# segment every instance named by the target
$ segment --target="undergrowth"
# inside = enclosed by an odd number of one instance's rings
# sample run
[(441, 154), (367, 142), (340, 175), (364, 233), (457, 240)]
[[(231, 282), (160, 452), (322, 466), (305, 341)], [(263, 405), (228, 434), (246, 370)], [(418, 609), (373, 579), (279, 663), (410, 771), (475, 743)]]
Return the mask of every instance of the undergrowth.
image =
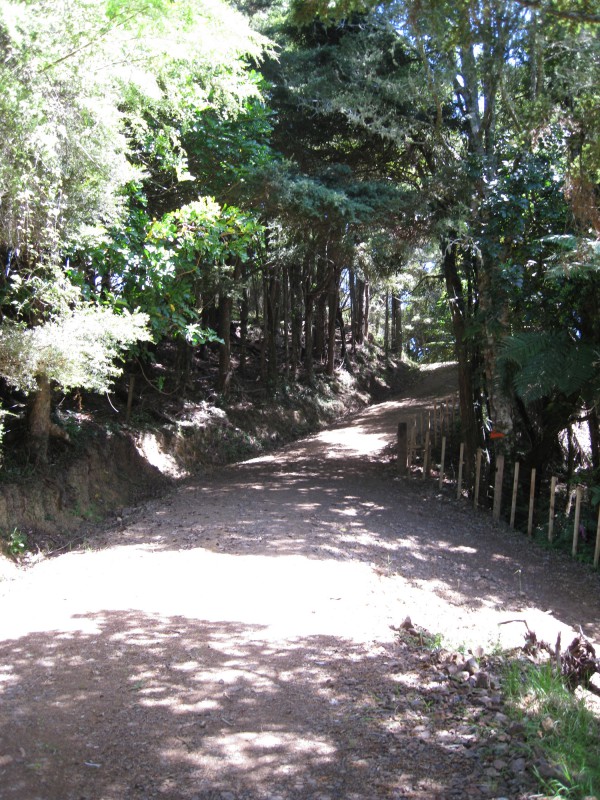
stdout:
[(568, 691), (551, 663), (540, 665), (521, 661), (511, 661), (507, 666), (504, 682), (507, 705), (525, 726), (527, 744), (539, 762), (540, 756), (546, 760), (554, 777), (538, 775), (541, 786), (546, 794), (556, 799), (581, 800), (585, 798), (600, 798), (600, 760), (599, 753), (600, 731), (600, 720), (587, 706), (584, 698)]
[(14, 559), (17, 559), (23, 555), (27, 547), (27, 536), (16, 527), (10, 532), (0, 533), (0, 554), (2, 553)]

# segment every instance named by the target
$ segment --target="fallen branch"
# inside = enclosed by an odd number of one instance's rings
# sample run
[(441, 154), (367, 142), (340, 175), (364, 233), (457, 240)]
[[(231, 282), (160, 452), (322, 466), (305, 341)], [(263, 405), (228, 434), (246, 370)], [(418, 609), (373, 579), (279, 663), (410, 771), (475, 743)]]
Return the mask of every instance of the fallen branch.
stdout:
[(565, 650), (561, 652), (561, 635), (559, 631), (554, 647), (542, 640), (538, 639), (536, 634), (529, 627), (526, 621), (521, 619), (503, 621), (499, 624), (507, 624), (515, 622), (522, 622), (526, 627), (525, 641), (521, 651), (532, 657), (537, 657), (541, 651), (547, 653), (554, 662), (556, 666), (557, 673), (561, 675), (567, 688), (572, 690), (581, 685), (588, 689), (590, 680), (595, 673), (600, 674), (600, 660), (596, 656), (595, 649), (590, 641), (583, 633), (580, 626), (580, 635), (575, 637)]

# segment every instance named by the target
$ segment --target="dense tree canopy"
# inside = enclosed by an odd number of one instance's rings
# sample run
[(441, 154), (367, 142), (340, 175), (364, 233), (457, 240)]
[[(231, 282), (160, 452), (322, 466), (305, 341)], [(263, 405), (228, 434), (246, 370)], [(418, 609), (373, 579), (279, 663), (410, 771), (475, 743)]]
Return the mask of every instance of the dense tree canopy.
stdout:
[[(249, 346), (260, 349), (262, 382), (272, 390), (292, 375), (312, 382), (318, 370), (330, 375), (368, 340), (419, 360), (455, 356), (459, 362), (461, 416), (469, 461), (493, 426), (504, 434), (503, 445), (542, 465), (555, 454), (560, 432), (580, 418), (590, 426), (594, 469), (600, 468), (600, 431), (598, 422), (600, 171), (600, 8), (597, 2), (552, 0), (310, 0), (63, 0), (59, 3), (0, 0), (0, 39), (5, 57), (0, 65), (0, 257), (0, 372), (7, 380), (5, 391), (29, 392), (34, 409), (42, 385), (104, 388), (119, 350), (151, 335), (154, 345), (137, 347), (141, 358), (152, 358), (152, 347), (173, 343), (178, 353), (178, 386), (184, 392), (191, 361), (206, 342), (219, 349), (219, 391), (228, 393), (234, 369), (243, 372)], [(91, 377), (85, 338), (42, 370), (30, 345), (79, 316), (115, 336), (97, 335), (98, 363), (106, 364), (101, 381)]]

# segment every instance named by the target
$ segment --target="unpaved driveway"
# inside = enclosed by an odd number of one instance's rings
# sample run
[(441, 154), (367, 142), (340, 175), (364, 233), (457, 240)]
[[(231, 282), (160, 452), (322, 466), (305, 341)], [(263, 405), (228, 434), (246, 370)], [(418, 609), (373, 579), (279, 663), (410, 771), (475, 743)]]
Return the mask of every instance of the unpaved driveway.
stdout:
[(599, 579), (585, 568), (558, 557), (533, 551), (522, 536), (492, 527), (488, 518), (416, 481), (399, 480), (389, 459), (398, 420), (416, 405), (453, 386), (448, 369), (432, 372), (414, 399), (376, 405), (335, 428), (276, 453), (206, 475), (125, 519), (123, 527), (103, 533), (90, 549), (43, 561), (13, 580), (0, 583), (0, 800), (121, 800), (151, 798), (194, 800), (378, 800), (382, 799), (528, 797), (532, 782), (516, 753), (504, 753), (511, 736), (501, 738), (493, 765), (479, 757), (477, 725), (484, 725), (493, 742), (500, 705), (492, 690), (475, 696), (450, 691), (432, 665), (429, 651), (411, 645), (394, 630), (408, 614), (415, 624), (458, 646), (520, 643), (523, 625), (497, 623), (520, 617), (548, 639), (581, 623), (589, 636), (600, 641)]

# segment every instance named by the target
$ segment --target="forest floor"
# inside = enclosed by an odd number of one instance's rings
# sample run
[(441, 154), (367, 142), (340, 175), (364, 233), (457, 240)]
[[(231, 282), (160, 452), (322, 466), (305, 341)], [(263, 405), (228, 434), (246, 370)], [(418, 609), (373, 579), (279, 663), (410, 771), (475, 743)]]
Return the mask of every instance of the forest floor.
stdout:
[[(591, 639), (600, 642), (599, 577), (585, 566), (531, 546), (526, 539), (421, 480), (398, 477), (392, 457), (398, 419), (454, 388), (454, 371), (448, 366), (428, 371), (409, 396), (370, 407), (330, 429), (265, 456), (205, 473), (125, 515), (116, 526), (100, 528), (84, 549), (41, 561), (0, 581), (0, 797), (4, 800), (381, 800), (538, 797), (532, 767), (551, 775), (552, 767), (522, 747), (522, 728), (507, 717), (494, 671), (494, 651), (522, 643), (525, 625), (506, 621), (520, 619), (552, 643), (560, 630), (566, 644), (580, 625)], [(480, 665), (462, 669), (472, 650)]]

